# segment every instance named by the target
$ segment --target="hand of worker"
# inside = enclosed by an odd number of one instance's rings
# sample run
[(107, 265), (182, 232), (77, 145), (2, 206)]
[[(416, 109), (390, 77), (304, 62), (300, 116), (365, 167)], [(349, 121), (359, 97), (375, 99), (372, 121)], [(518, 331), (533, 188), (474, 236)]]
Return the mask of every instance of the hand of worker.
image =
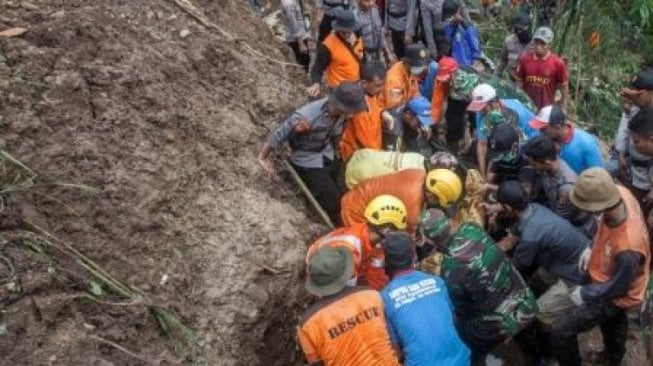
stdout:
[(483, 203), (482, 205), (486, 211), (487, 215), (495, 215), (502, 211), (503, 209), (502, 205), (499, 203)]
[(308, 50), (307, 44), (304, 40), (298, 42), (298, 44), (299, 52), (302, 54), (308, 54), (309, 52), (309, 48)]
[(316, 83), (307, 88), (307, 92), (308, 96), (313, 98), (317, 97), (320, 93), (320, 84), (318, 83)]
[(578, 267), (579, 271), (584, 272), (586, 272), (588, 268), (589, 260), (591, 252), (591, 248), (586, 248), (581, 254), (579, 258)]
[(508, 251), (512, 249), (517, 243), (519, 239), (519, 238), (511, 233), (508, 233), (508, 235), (498, 243), (499, 246), (502, 251)]
[(258, 161), (261, 166), (268, 175), (273, 175), (277, 172), (270, 160), (261, 158), (258, 158)]
[(571, 292), (570, 297), (573, 303), (578, 306), (582, 305), (584, 301), (583, 300), (581, 294), (581, 286), (578, 286)]

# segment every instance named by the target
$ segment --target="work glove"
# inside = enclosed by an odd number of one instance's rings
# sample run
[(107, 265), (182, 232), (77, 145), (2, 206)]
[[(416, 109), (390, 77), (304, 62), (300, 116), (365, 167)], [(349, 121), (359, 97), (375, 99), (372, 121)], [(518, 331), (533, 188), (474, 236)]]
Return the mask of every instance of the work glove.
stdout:
[(581, 286), (577, 286), (572, 292), (570, 295), (570, 297), (573, 303), (578, 306), (582, 305), (584, 301), (583, 300), (581, 294)]
[(589, 261), (591, 253), (591, 248), (588, 247), (584, 249), (579, 258), (578, 264), (578, 268), (580, 272), (586, 272), (588, 268)]

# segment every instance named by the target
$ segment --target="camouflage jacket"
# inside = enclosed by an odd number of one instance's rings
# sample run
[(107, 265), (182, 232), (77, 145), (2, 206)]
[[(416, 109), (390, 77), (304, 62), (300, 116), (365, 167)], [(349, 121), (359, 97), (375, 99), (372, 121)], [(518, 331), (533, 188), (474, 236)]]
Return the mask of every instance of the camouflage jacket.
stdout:
[(449, 251), (444, 257), (442, 268), (442, 275), (449, 288), (451, 298), (460, 319), (480, 318), (484, 321), (495, 323), (502, 333), (508, 336), (514, 335), (533, 319), (537, 312), (537, 306), (535, 298), (520, 275), (510, 262), (508, 258), (480, 226), (468, 222), (461, 225), (457, 232), (450, 238), (447, 246)]

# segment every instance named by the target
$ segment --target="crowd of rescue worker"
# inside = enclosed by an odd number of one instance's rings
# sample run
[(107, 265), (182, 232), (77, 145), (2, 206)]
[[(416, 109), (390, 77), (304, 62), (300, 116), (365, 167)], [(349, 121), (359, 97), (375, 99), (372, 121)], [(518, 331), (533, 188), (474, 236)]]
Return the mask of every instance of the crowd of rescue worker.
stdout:
[(318, 298), (298, 322), (297, 339), (309, 365), (483, 365), (498, 346), (520, 349), (522, 365), (582, 365), (577, 336), (598, 326), (602, 334), (605, 362), (618, 366), (625, 356), (628, 327), (641, 326), (645, 350), (652, 350), (650, 332), (653, 315), (653, 288), (649, 286), (650, 252), (649, 234), (653, 223), (653, 67), (644, 67), (622, 88), (623, 112), (611, 153), (602, 153), (598, 139), (568, 116), (568, 72), (564, 60), (550, 49), (555, 35), (527, 10), (517, 13), (496, 65), (483, 53), (478, 30), (462, 0), (387, 0), (383, 3), (372, 0), (315, 0), (317, 13), (313, 30), (306, 24), (301, 0), (280, 0), (287, 23), (288, 43), (310, 81), (306, 93), (312, 101), (302, 106), (273, 131), (259, 152), (259, 162), (270, 175), (276, 171), (269, 153), (290, 147), (286, 158), (336, 228), (309, 244), (306, 259), (306, 290)]

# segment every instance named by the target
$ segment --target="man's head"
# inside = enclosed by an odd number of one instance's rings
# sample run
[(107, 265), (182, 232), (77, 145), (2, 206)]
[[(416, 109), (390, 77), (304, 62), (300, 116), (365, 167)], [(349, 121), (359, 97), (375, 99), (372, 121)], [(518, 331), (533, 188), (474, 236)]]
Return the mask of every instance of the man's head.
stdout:
[(546, 27), (538, 27), (533, 35), (533, 50), (536, 55), (541, 58), (545, 57), (550, 53), (551, 47), (554, 37), (554, 32), (550, 28)]
[(534, 119), (529, 122), (530, 127), (537, 130), (540, 130), (546, 134), (549, 138), (555, 142), (562, 142), (566, 134), (567, 118), (560, 106), (556, 105), (544, 107), (540, 110)]
[(512, 217), (516, 217), (528, 207), (529, 202), (527, 194), (523, 186), (517, 181), (504, 181), (499, 185), (496, 197), (497, 201), (502, 205), (506, 214)]
[(474, 89), (473, 88), (471, 102), (466, 110), (473, 112), (479, 112), (483, 114), (486, 114), (493, 110), (498, 108), (499, 102), (497, 95), (496, 89), (487, 83), (477, 85)]
[(570, 199), (573, 205), (582, 210), (595, 213), (601, 213), (610, 210), (618, 205), (621, 200), (621, 196), (617, 187), (609, 173), (604, 168), (589, 168), (582, 172), (570, 193)]
[(438, 55), (436, 57), (436, 61), (440, 61), (444, 57), (448, 57), (445, 55), (449, 55), (451, 50), (451, 42), (444, 32), (444, 26), (437, 26), (434, 31), (435, 35), (435, 39), (434, 39), (436, 47), (438, 51)]
[(347, 81), (343, 81), (329, 96), (329, 112), (331, 115), (338, 116), (349, 117), (367, 110), (368, 108), (365, 98), (365, 92), (360, 84)]
[(458, 22), (461, 20), (460, 11), (460, 5), (458, 0), (445, 0), (442, 6), (442, 20), (445, 22)]
[(431, 103), (425, 98), (420, 95), (419, 96), (413, 97), (406, 105), (403, 112), (402, 119), (408, 126), (415, 130), (424, 129), (429, 129), (433, 122), (431, 115)]
[(319, 248), (309, 261), (307, 270), (308, 274), (305, 286), (306, 290), (313, 295), (321, 297), (333, 295), (342, 291), (354, 273), (354, 263), (353, 258), (349, 250), (344, 247), (327, 247)]
[(650, 67), (643, 70), (635, 76), (633, 78), (631, 82), (622, 91), (622, 95), (628, 98), (632, 103), (638, 107), (643, 108), (648, 106), (653, 108), (653, 67)]
[(383, 91), (386, 75), (386, 70), (383, 64), (379, 61), (376, 60), (363, 63), (360, 68), (360, 75), (363, 88), (366, 94), (372, 96), (379, 95)]
[(434, 245), (436, 249), (441, 252), (446, 252), (446, 244), (451, 234), (451, 225), (444, 212), (438, 209), (430, 209), (423, 212), (420, 216), (418, 223), (418, 233), (425, 242)]
[(637, 151), (646, 156), (653, 156), (653, 107), (647, 107), (640, 110), (629, 122), (628, 127), (632, 140)]
[(532, 39), (531, 26), (531, 20), (529, 15), (525, 13), (519, 13), (513, 20), (512, 27), (513, 25), (513, 31), (518, 38), (520, 43), (524, 44), (528, 44)]
[(457, 62), (454, 58), (447, 56), (443, 56), (438, 62), (438, 69), (436, 79), (437, 83), (446, 83), (451, 81), (455, 72), (459, 66)]
[(386, 271), (390, 273), (413, 268), (415, 260), (415, 248), (409, 235), (404, 232), (390, 232), (384, 237), (383, 244), (385, 267)]
[(557, 168), (558, 158), (558, 151), (553, 141), (544, 136), (537, 136), (526, 142), (524, 146), (524, 154), (530, 166), (539, 171), (551, 171)]
[(509, 122), (500, 122), (490, 135), (488, 140), (490, 159), (493, 161), (497, 161), (510, 162), (516, 160), (519, 147), (519, 141), (520, 143), (519, 135), (514, 126)]
[(355, 15), (352, 11), (338, 8), (335, 12), (335, 18), (332, 24), (332, 28), (335, 33), (344, 39), (347, 40), (351, 39), (355, 32), (359, 31), (360, 27)]
[(448, 169), (432, 169), (427, 174), (425, 181), (426, 195), (426, 199), (430, 207), (437, 207), (446, 208), (460, 199), (463, 190), (462, 181), (456, 173)]
[(420, 43), (414, 43), (406, 46), (405, 51), (405, 56), (403, 60), (405, 66), (412, 76), (416, 77), (420, 75), (425, 71), (428, 66), (429, 59), (428, 52), (424, 46)]
[(358, 0), (358, 2), (359, 8), (363, 10), (364, 11), (366, 11), (370, 9), (375, 6), (376, 6), (376, 0)]
[(371, 201), (367, 205), (364, 212), (364, 216), (368, 222), (369, 226), (375, 231), (382, 233), (392, 230), (405, 230), (407, 226), (407, 210), (405, 204), (397, 197), (390, 195), (381, 195), (376, 197)]

